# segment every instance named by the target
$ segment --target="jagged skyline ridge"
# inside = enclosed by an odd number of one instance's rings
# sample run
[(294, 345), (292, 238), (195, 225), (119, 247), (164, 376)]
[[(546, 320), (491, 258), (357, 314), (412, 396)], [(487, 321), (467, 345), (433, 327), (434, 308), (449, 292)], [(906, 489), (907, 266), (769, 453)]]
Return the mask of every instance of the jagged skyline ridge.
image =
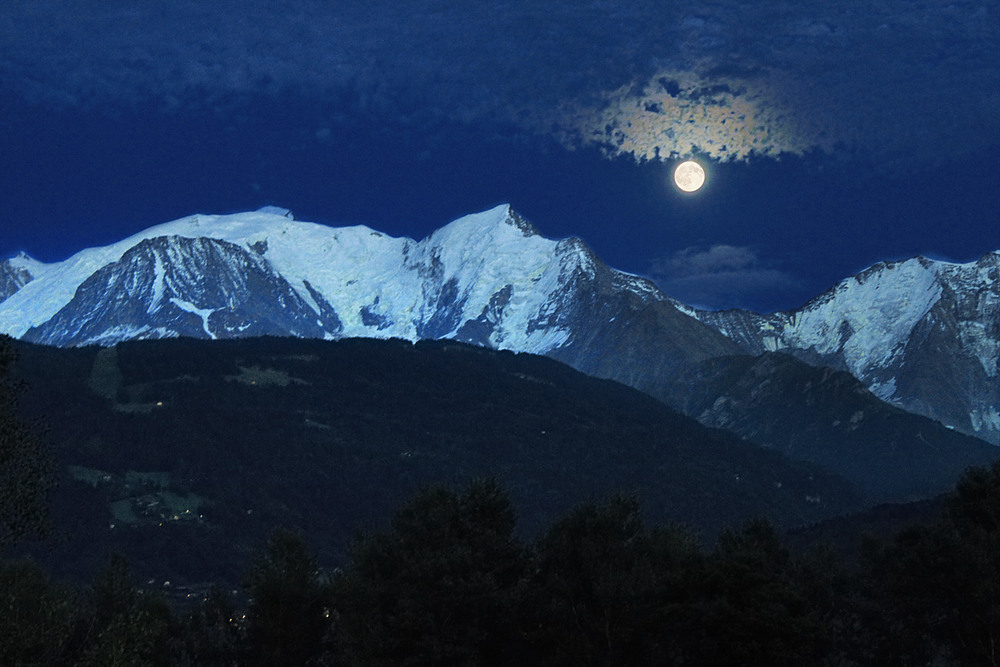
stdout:
[[(323, 290), (338, 291), (359, 283), (359, 278), (343, 278), (343, 268), (350, 265), (365, 284), (395, 279), (396, 274), (423, 273), (442, 266), (441, 252), (449, 253), (445, 262), (453, 271), (472, 255), (491, 260), (475, 267), (475, 281), (481, 287), (476, 302), (492, 294), (481, 286), (501, 282), (505, 271), (530, 275), (547, 266), (553, 251), (571, 249), (582, 268), (604, 263), (579, 238), (550, 239), (506, 203), (486, 211), (466, 215), (444, 225), (421, 240), (391, 236), (365, 225), (335, 227), (297, 220), (289, 209), (268, 206), (254, 212), (220, 215), (196, 214), (153, 226), (110, 245), (86, 249), (61, 262), (42, 263), (21, 252), (5, 261), (0, 286), (0, 303), (19, 292), (18, 298), (0, 309), (6, 311), (5, 332), (18, 337), (47, 318), (71, 300), (75, 287), (101, 267), (121, 260), (123, 255), (141, 241), (163, 237), (210, 238), (233, 243), (262, 255), (288, 277), (306, 302), (319, 313), (320, 308), (302, 282), (310, 281)], [(997, 275), (990, 269), (1000, 251), (995, 249), (973, 262), (957, 263), (918, 257), (903, 261), (879, 262), (853, 276), (840, 281), (799, 308), (768, 315), (752, 313), (763, 321), (795, 321), (797, 311), (809, 311), (835, 300), (835, 295), (849, 290), (851, 285), (877, 284), (868, 277), (907, 272), (908, 267), (919, 267), (922, 278), (933, 283), (950, 275), (974, 274), (987, 292), (996, 286)], [(729, 314), (700, 310), (675, 299), (644, 277), (613, 269), (614, 274), (621, 275), (639, 292), (676, 304), (683, 312), (702, 319), (724, 321)], [(412, 309), (422, 295), (419, 288), (410, 287), (402, 296), (404, 309)], [(901, 296), (912, 316), (903, 318), (910, 323), (928, 310)], [(510, 244), (512, 232), (538, 249), (533, 256), (517, 243)], [(356, 304), (362, 294), (347, 289), (345, 303)], [(47, 279), (25, 291), (19, 289), (42, 275)], [(879, 295), (870, 294), (857, 305), (874, 304)], [(777, 343), (758, 342), (759, 350), (774, 349)], [(281, 243), (269, 243), (268, 238), (285, 237), (291, 231), (295, 232)], [(940, 295), (939, 287), (927, 303), (928, 309)], [(410, 330), (401, 337), (417, 340), (414, 330)], [(503, 267), (496, 275), (490, 275), (490, 267)], [(513, 260), (514, 266), (504, 266), (504, 260)]]
[[(992, 251), (973, 262), (958, 264), (917, 257), (897, 262), (881, 262), (852, 277), (846, 278), (796, 310), (765, 315), (736, 310), (721, 312), (691, 312), (739, 344), (745, 352), (756, 355), (768, 351), (788, 352), (814, 364), (847, 370), (881, 399), (950, 424), (1000, 445), (1000, 251)], [(964, 415), (960, 423), (945, 415), (950, 412)], [(958, 410), (942, 408), (945, 403), (962, 405)]]
[[(392, 237), (365, 226), (335, 228), (293, 220), (289, 212), (272, 207), (256, 212), (224, 216), (196, 215), (158, 225), (109, 246), (85, 250), (60, 263), (45, 265), (20, 256), (12, 264), (12, 270), (33, 272), (34, 278), (0, 304), (0, 328), (18, 338), (49, 321), (77, 296), (84, 282), (95, 281), (95, 298), (107, 300), (115, 279), (96, 276), (101, 269), (127, 273), (137, 251), (154, 270), (150, 280), (127, 292), (127, 298), (143, 298), (148, 312), (155, 312), (163, 304), (165, 284), (171, 281), (163, 266), (171, 261), (184, 262), (183, 250), (170, 243), (150, 247), (151, 242), (174, 237), (215, 239), (232, 245), (239, 254), (258, 255), (321, 317), (326, 307), (338, 314), (333, 329), (322, 330), (329, 337), (397, 337), (412, 340), (456, 335), (456, 327), (484, 315), (498, 293), (505, 291), (504, 302), (493, 307), (507, 310), (506, 329), (523, 334), (516, 340), (493, 339), (493, 346), (543, 353), (566, 341), (566, 333), (557, 327), (535, 326), (533, 337), (531, 321), (558, 321), (550, 302), (555, 292), (563, 288), (569, 271), (581, 271), (593, 275), (597, 258), (577, 239), (548, 240), (507, 205), (457, 219), (420, 241)], [(625, 279), (636, 292), (664, 301), (665, 297), (648, 281), (634, 275)], [(210, 282), (217, 276), (191, 274), (186, 281), (190, 290), (203, 278)], [(184, 304), (186, 311), (207, 313), (212, 304)], [(208, 263), (197, 267), (207, 272), (227, 266)], [(459, 309), (448, 318), (441, 318), (440, 308), (455, 309)], [(115, 341), (108, 339), (78, 340), (73, 344)], [(119, 338), (134, 337), (142, 332), (116, 333)], [(237, 259), (244, 268), (254, 263)], [(228, 308), (226, 300), (213, 306)]]

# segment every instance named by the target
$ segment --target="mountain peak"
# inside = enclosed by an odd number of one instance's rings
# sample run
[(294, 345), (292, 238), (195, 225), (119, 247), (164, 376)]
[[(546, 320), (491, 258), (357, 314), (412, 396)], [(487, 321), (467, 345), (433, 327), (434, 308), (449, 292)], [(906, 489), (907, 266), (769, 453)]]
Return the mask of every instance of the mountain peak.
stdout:
[(0, 303), (1, 303), (44, 272), (46, 265), (28, 255), (24, 251), (20, 251), (12, 258), (0, 260)]
[(257, 209), (255, 212), (273, 215), (277, 215), (292, 220), (296, 219), (291, 210), (281, 207), (271, 205), (267, 205)]
[(507, 223), (512, 225), (521, 231), (526, 236), (535, 236), (540, 235), (537, 229), (529, 222), (519, 214), (511, 207), (507, 204)]
[(463, 216), (435, 231), (428, 237), (434, 246), (444, 242), (451, 244), (460, 236), (468, 239), (533, 237), (541, 235), (535, 227), (513, 209), (510, 205), (505, 203), (488, 210)]
[[(653, 340), (709, 338), (720, 351), (735, 351), (735, 345), (693, 318), (678, 318), (673, 308), (646, 308), (664, 297), (649, 283), (606, 267), (580, 239), (547, 239), (506, 203), (485, 211), (459, 218), (420, 241), (389, 236), (363, 226), (333, 227), (289, 219), (283, 210), (265, 209), (227, 215), (194, 215), (152, 227), (112, 245), (85, 250), (45, 270), (45, 274), (0, 302), (0, 331), (57, 345), (112, 344), (119, 340), (183, 335), (222, 337), (255, 335), (262, 332), (321, 337), (450, 338), (497, 348), (544, 354), (563, 348), (562, 360), (572, 363), (606, 363), (602, 341), (621, 341), (634, 318), (643, 317), (643, 334)], [(646, 364), (632, 376), (676, 366), (690, 354), (676, 345), (655, 365)], [(610, 377), (623, 372), (620, 363), (596, 369)]]
[(10, 267), (27, 271), (33, 274), (37, 273), (45, 267), (45, 263), (33, 258), (24, 251), (20, 251), (14, 256), (5, 260), (0, 260), (0, 264), (4, 264)]
[(905, 260), (877, 263), (852, 277), (845, 279), (797, 310), (765, 316), (740, 311), (695, 314), (741, 344), (748, 353), (784, 350), (812, 363), (848, 370), (881, 399), (941, 421), (970, 434), (1000, 445), (1000, 385), (997, 380), (1000, 370), (1000, 253), (991, 252), (974, 262), (959, 263), (916, 256)]
[(976, 263), (977, 265), (995, 267), (1000, 265), (1000, 249), (983, 254)]

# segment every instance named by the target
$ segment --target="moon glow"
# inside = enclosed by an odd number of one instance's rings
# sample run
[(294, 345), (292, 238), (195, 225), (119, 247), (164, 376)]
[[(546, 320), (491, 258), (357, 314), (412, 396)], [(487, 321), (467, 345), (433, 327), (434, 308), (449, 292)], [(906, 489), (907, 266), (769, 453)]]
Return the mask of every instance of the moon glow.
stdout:
[(673, 175), (674, 181), (678, 188), (685, 192), (694, 192), (701, 188), (705, 182), (706, 178), (705, 172), (702, 166), (696, 162), (692, 161), (684, 161), (677, 166)]

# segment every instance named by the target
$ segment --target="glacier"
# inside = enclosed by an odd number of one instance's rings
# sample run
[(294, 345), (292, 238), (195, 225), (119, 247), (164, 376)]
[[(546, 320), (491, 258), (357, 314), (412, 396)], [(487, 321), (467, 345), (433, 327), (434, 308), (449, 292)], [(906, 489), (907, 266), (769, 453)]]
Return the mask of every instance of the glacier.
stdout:
[[(329, 338), (353, 337), (400, 338), (413, 341), (423, 338), (476, 338), (469, 323), (482, 323), (478, 342), (492, 347), (543, 354), (569, 341), (570, 329), (560, 325), (559, 298), (555, 298), (576, 273), (593, 280), (595, 273), (593, 255), (579, 239), (548, 240), (506, 204), (458, 219), (419, 241), (389, 236), (364, 226), (334, 227), (294, 220), (286, 210), (269, 207), (258, 211), (228, 215), (197, 214), (151, 227), (109, 246), (83, 250), (64, 261), (51, 264), (31, 263), (31, 280), (21, 282), (0, 304), (0, 331), (17, 338), (29, 338), (70, 306), (84, 282), (144, 243), (163, 238), (212, 239), (234, 245), (264, 260), (314, 312), (318, 324), (335, 313), (336, 325), (324, 328), (322, 335)], [(226, 303), (211, 304), (175, 294), (165, 302), (166, 266), (183, 267), (192, 263), (175, 244), (167, 244), (165, 253), (154, 253), (150, 294), (144, 296), (146, 314), (154, 315), (168, 303), (199, 318), (206, 336), (217, 337), (209, 321)], [(68, 330), (50, 333), (43, 341), (52, 344), (111, 344), (123, 339), (169, 335), (169, 328), (118, 323), (89, 338), (67, 336)], [(644, 299), (663, 297), (642, 278), (623, 281)], [(202, 278), (205, 266), (189, 266), (188, 291)], [(101, 286), (107, 292), (121, 277), (112, 272)], [(97, 306), (92, 304), (90, 313), (73, 312), (76, 320), (94, 316)], [(128, 298), (141, 296), (132, 289)]]
[(745, 352), (785, 351), (811, 363), (847, 370), (867, 385), (878, 397), (905, 409), (934, 418), (1000, 445), (1000, 422), (994, 417), (1000, 404), (1000, 251), (993, 251), (973, 262), (957, 263), (918, 257), (896, 262), (881, 262), (843, 281), (796, 310), (764, 315), (738, 310), (717, 312), (692, 311), (692, 315), (738, 343)]

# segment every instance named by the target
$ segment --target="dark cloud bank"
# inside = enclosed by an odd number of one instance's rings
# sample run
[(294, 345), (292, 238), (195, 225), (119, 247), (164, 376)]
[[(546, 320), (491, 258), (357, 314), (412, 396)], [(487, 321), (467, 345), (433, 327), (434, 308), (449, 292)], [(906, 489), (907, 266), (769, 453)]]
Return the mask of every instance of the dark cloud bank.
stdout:
[(429, 127), (438, 122), (497, 122), (536, 135), (553, 136), (571, 147), (599, 144), (611, 154), (624, 153), (645, 159), (690, 153), (693, 147), (718, 160), (818, 150), (866, 155), (875, 162), (897, 163), (965, 153), (997, 142), (1000, 135), (1000, 24), (996, 3), (891, 1), (862, 7), (852, 0), (807, 3), (714, 1), (700, 2), (499, 2), (495, 3), (303, 1), (287, 3), (216, 1), (86, 2), (36, 0), (0, 6), (0, 40), (5, 46), (0, 66), (4, 88), (33, 100), (69, 105), (132, 104), (152, 100), (165, 107), (215, 103), (242, 96), (295, 93), (343, 101), (342, 113), (374, 113)]

